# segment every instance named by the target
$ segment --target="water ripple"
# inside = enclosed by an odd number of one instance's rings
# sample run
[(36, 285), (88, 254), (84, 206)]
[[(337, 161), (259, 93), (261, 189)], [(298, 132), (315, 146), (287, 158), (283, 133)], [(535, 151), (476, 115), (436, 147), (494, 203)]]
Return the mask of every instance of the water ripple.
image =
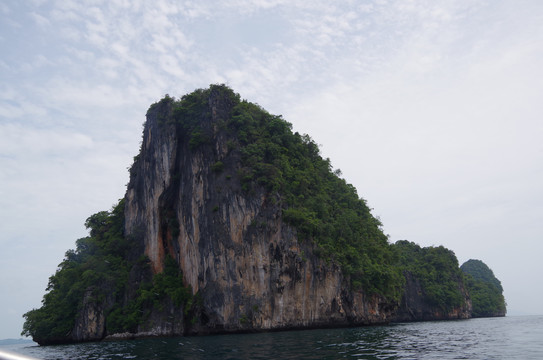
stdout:
[(398, 359), (523, 359), (543, 359), (543, 316), (530, 316), (435, 322), (426, 322), (359, 328), (312, 330), (236, 335), (228, 335), (197, 337), (149, 339), (115, 342), (108, 342), (42, 347), (25, 345), (11, 350), (46, 360), (68, 359), (81, 360), (147, 359), (339, 359), (393, 360)]

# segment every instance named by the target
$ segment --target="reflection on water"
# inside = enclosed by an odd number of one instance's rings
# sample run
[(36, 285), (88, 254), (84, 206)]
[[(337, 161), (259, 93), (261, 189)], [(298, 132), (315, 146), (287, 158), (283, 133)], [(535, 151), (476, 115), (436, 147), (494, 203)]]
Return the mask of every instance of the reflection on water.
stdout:
[(435, 359), (543, 359), (543, 317), (539, 316), (463, 320), (457, 321), (413, 323), (370, 327), (339, 329), (326, 329), (250, 334), (223, 335), (200, 337), (157, 338), (117, 342), (106, 342), (44, 347), (25, 345), (13, 350), (42, 359), (79, 359), (83, 360), (98, 359), (260, 359)]

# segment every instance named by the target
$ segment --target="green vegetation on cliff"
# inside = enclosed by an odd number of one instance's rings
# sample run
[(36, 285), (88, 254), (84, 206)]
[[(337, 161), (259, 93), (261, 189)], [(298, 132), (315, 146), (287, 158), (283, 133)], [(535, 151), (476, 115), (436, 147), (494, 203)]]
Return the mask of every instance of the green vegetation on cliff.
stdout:
[[(142, 282), (136, 292), (135, 296), (126, 303), (120, 302), (114, 303), (109, 312), (107, 319), (107, 329), (109, 333), (136, 332), (138, 328), (155, 308), (163, 308), (165, 301), (171, 300), (176, 307), (184, 307), (184, 313), (187, 314), (192, 305), (193, 300), (192, 289), (183, 285), (183, 276), (178, 265), (172, 257), (168, 256), (165, 258), (164, 271), (155, 275), (151, 281), (146, 281)], [(142, 257), (137, 267), (146, 268), (150, 273), (148, 258)]]
[(423, 296), (428, 303), (439, 308), (444, 311), (449, 311), (462, 305), (464, 300), (464, 296), (461, 291), (462, 273), (459, 268), (457, 259), (455, 255), (452, 251), (441, 246), (435, 247), (422, 247), (412, 242), (402, 240), (396, 242), (394, 246), (399, 254), (399, 264), (404, 272), (408, 272), (420, 281), (423, 293)]
[[(308, 136), (292, 131), (292, 125), (279, 116), (272, 115), (257, 105), (243, 100), (228, 87), (221, 85), (212, 85), (209, 89), (198, 90), (175, 101), (170, 98), (163, 99), (173, 103), (173, 118), (169, 123), (174, 122), (188, 139), (191, 150), (209, 144), (213, 134), (207, 133), (200, 125), (203, 117), (209, 116), (211, 95), (230, 110), (219, 122), (218, 126), (229, 136), (229, 149), (238, 151), (241, 155), (241, 165), (237, 172), (242, 188), (249, 196), (260, 190), (264, 190), (272, 200), (277, 202), (283, 208), (283, 219), (297, 229), (300, 240), (312, 241), (321, 257), (337, 262), (350, 280), (353, 288), (362, 288), (371, 293), (377, 293), (398, 299), (403, 278), (395, 265), (395, 254), (381, 228), (381, 222), (372, 215), (365, 201), (358, 196), (356, 189), (338, 176), (339, 171), (334, 172), (329, 159), (322, 159), (317, 144)], [(222, 170), (224, 165), (218, 162), (213, 170)]]
[[(209, 169), (215, 177), (223, 174), (234, 190), (248, 198), (262, 198), (288, 224), (296, 229), (299, 241), (325, 261), (339, 265), (351, 289), (382, 295), (392, 304), (397, 304), (402, 296), (406, 273), (411, 274), (421, 284), (426, 301), (445, 311), (461, 305), (464, 299), (461, 289), (462, 276), (453, 252), (442, 247), (421, 248), (416, 244), (405, 241), (390, 244), (379, 219), (373, 216), (365, 201), (358, 196), (356, 189), (339, 176), (340, 171), (334, 171), (329, 159), (322, 158), (317, 145), (310, 137), (292, 131), (292, 125), (279, 116), (271, 115), (259, 106), (241, 99), (239, 95), (224, 85), (213, 85), (208, 89), (200, 89), (177, 100), (167, 96), (148, 110), (158, 109), (158, 125), (174, 131), (180, 143), (187, 145), (180, 156), (191, 157), (195, 152), (213, 154), (218, 144), (215, 137), (222, 136), (228, 155), (224, 158), (211, 158)], [(88, 237), (77, 240), (76, 249), (66, 252), (65, 258), (49, 281), (41, 306), (26, 313), (22, 335), (30, 336), (40, 343), (80, 341), (75, 335), (79, 317), (85, 316), (84, 309), (98, 307), (105, 322), (105, 332), (97, 337), (119, 332), (137, 332), (146, 319), (161, 312), (164, 306), (181, 313), (179, 321), (186, 320), (190, 312), (199, 306), (191, 289), (183, 286), (183, 275), (175, 259), (165, 256), (163, 273), (153, 275), (148, 260), (143, 254), (143, 240), (129, 238), (124, 235), (124, 199), (110, 211), (102, 211), (88, 218), (85, 225), (89, 231)], [(492, 295), (484, 288), (490, 284), (472, 274), (470, 283), (481, 303)], [(172, 209), (161, 209), (166, 220), (166, 232), (176, 238), (179, 234), (179, 223), (176, 217), (165, 213)], [(133, 166), (130, 171), (133, 178), (143, 168)], [(217, 213), (221, 206), (211, 203), (212, 213)], [(173, 169), (172, 178), (180, 179), (180, 174)], [(133, 161), (139, 161), (141, 151)]]
[(472, 313), (472, 317), (498, 316), (503, 316), (506, 312), (506, 305), (503, 293), (503, 289), (501, 283), (494, 275), (491, 269), (484, 262), (472, 259), (465, 262), (460, 268), (464, 272), (469, 292), (471, 297), (473, 309)]
[(164, 273), (159, 274), (149, 281), (142, 281), (135, 296), (126, 305), (123, 299), (131, 271), (148, 267), (148, 259), (142, 256), (132, 261), (134, 244), (123, 235), (124, 227), (124, 199), (110, 211), (102, 211), (90, 216), (84, 224), (89, 231), (89, 236), (76, 241), (76, 249), (67, 251), (55, 274), (51, 276), (40, 308), (31, 310), (23, 315), (25, 319), (22, 335), (31, 337), (39, 343), (60, 343), (70, 341), (76, 320), (86, 303), (99, 304), (106, 310), (108, 331), (112, 333), (117, 332), (134, 331), (153, 307), (159, 305), (164, 298), (169, 298), (179, 306), (187, 303), (189, 308), (192, 301), (192, 291), (183, 286), (182, 276), (177, 265), (172, 258), (166, 259)]
[(110, 293), (117, 294), (121, 291), (128, 278), (128, 264), (127, 259), (128, 243), (123, 236), (124, 208), (124, 202), (120, 201), (118, 205), (113, 208), (111, 212), (103, 211), (93, 215), (86, 220), (85, 227), (90, 230), (90, 236), (77, 240), (75, 250), (68, 250), (63, 261), (59, 266), (55, 274), (51, 276), (42, 301), (42, 307), (30, 311), (23, 315), (25, 320), (22, 335), (33, 337), (35, 341), (54, 342), (61, 342), (71, 334), (79, 311), (83, 306), (84, 297), (93, 297), (95, 302), (103, 302)]

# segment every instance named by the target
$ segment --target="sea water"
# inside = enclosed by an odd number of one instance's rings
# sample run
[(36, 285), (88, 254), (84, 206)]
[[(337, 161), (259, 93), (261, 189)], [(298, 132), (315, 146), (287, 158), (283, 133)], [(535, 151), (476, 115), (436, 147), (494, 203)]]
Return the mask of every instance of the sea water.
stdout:
[(0, 347), (2, 349), (41, 359), (94, 359), (98, 360), (115, 359), (524, 359), (543, 359), (543, 316), (510, 316), (501, 318), (490, 318), (450, 321), (408, 323), (380, 326), (349, 328), (275, 332), (265, 333), (145, 339), (113, 342), (103, 342), (41, 347), (33, 343)]

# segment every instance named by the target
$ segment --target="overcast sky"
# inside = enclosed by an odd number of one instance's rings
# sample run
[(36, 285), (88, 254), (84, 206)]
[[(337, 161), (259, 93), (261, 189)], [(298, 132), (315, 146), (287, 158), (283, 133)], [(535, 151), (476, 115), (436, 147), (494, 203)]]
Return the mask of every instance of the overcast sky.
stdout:
[(0, 338), (19, 338), (25, 312), (39, 306), (49, 278), (77, 239), (86, 235), (85, 218), (99, 211), (108, 209), (124, 196), (129, 167), (138, 150), (147, 108), (166, 94), (177, 97), (212, 83), (226, 83), (244, 98), (291, 122), (295, 131), (309, 134), (321, 147), (321, 151), (368, 202), (375, 216), (379, 216), (391, 241), (406, 239), (424, 246), (443, 245), (454, 251), (461, 263), (471, 258), (483, 260), (503, 283), (510, 315), (540, 314), (543, 295), (543, 73), (543, 0), (436, 1), (223, 0), (219, 1), (29, 0), (0, 0), (0, 290)]

